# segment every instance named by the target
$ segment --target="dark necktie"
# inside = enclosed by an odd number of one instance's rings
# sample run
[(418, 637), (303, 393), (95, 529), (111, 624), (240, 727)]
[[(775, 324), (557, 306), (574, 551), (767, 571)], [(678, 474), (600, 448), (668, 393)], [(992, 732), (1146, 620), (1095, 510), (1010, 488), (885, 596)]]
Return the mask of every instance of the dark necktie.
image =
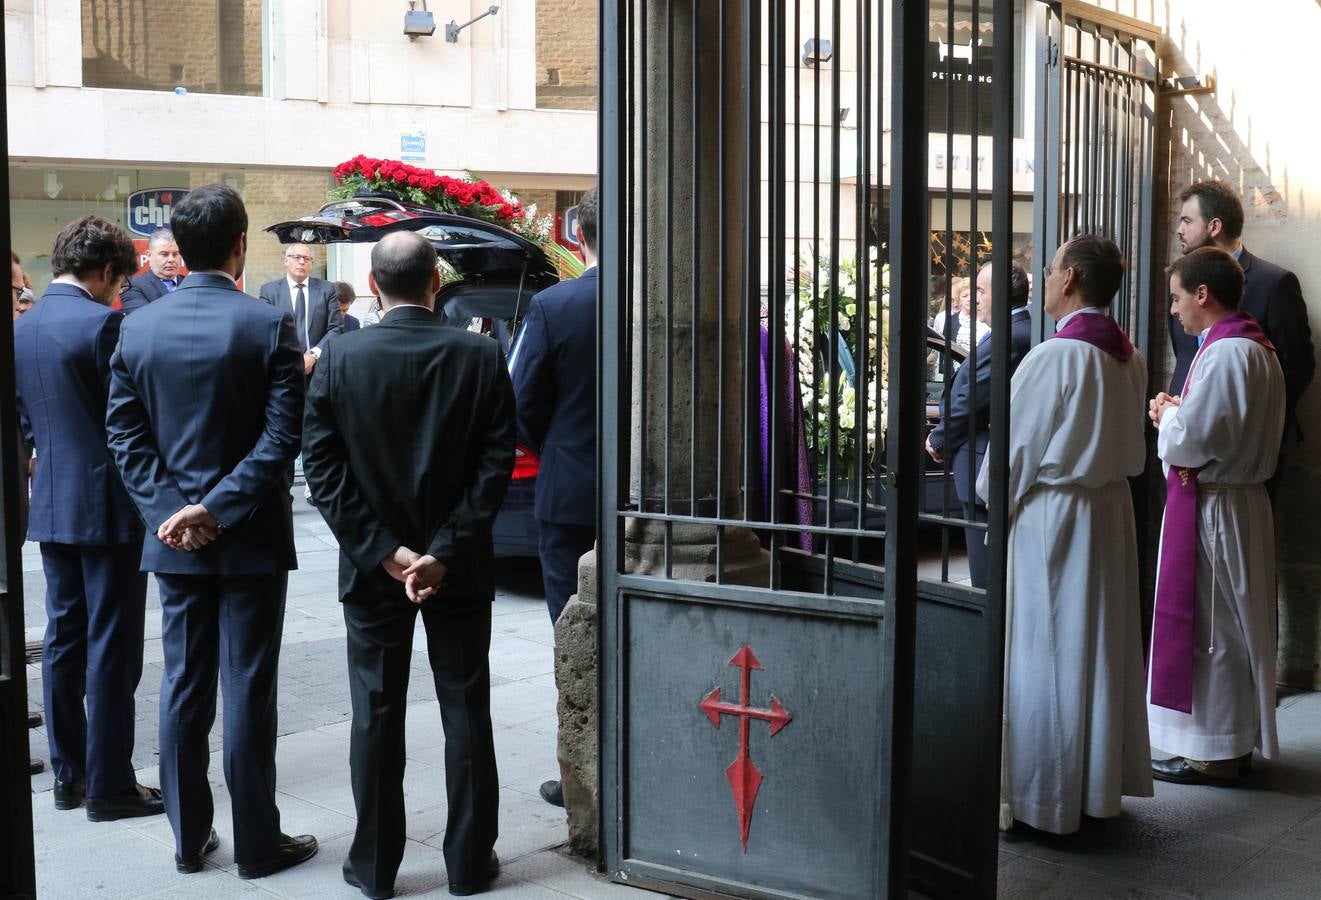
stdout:
[(164, 279), (163, 283), (166, 289), (167, 293), (171, 293), (175, 291), (177, 287), (176, 281), (169, 279)]
[(297, 292), (294, 305), (295, 320), (296, 330), (301, 347), (304, 352), (308, 350), (307, 341), (306, 308), (304, 285), (300, 283), (295, 286)]

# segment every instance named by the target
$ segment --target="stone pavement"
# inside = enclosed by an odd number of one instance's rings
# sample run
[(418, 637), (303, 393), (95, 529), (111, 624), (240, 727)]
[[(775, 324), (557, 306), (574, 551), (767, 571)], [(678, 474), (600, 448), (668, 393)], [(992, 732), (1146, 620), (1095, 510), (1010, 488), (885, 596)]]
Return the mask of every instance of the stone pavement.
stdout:
[[(284, 830), (316, 834), (322, 851), (307, 864), (268, 878), (244, 883), (236, 877), (232, 857), (232, 828), (218, 753), (211, 760), (220, 846), (203, 874), (178, 876), (171, 865), (172, 837), (164, 817), (92, 825), (81, 812), (55, 812), (49, 771), (32, 779), (39, 896), (43, 898), (350, 898), (361, 895), (339, 878), (354, 825), (347, 758), (349, 710), (343, 624), (336, 596), (336, 550), (325, 524), (299, 497), (294, 506), (300, 569), (291, 574), (280, 675), (278, 786)], [(1006, 898), (1253, 898), (1321, 898), (1321, 693), (1286, 697), (1279, 712), (1281, 759), (1257, 764), (1242, 787), (1231, 789), (1157, 784), (1157, 798), (1126, 801), (1119, 819), (1087, 822), (1080, 834), (1062, 839), (1021, 828), (1000, 838), (999, 896)], [(501, 564), (491, 647), (492, 710), (502, 789), (498, 850), (504, 865), (491, 896), (515, 898), (640, 898), (659, 896), (608, 882), (559, 850), (566, 838), (564, 814), (540, 801), (537, 786), (556, 772), (552, 633), (535, 564), (512, 561)], [(406, 791), (409, 842), (396, 886), (401, 896), (448, 896), (441, 846), (445, 822), (442, 733), (422, 643), (417, 643), (410, 689)], [(157, 697), (161, 674), (158, 606), (153, 583), (150, 593), (144, 675), (137, 699), (137, 764), (142, 783), (157, 785)], [(35, 546), (24, 547), (27, 638), (42, 636), (44, 583)], [(29, 693), (33, 709), (40, 704), (40, 669), (29, 666)], [(32, 755), (47, 758), (44, 731), (32, 731)], [(221, 747), (218, 719), (212, 749)]]
[[(218, 716), (212, 738), (211, 776), (221, 845), (202, 874), (182, 876), (172, 866), (173, 838), (164, 816), (93, 825), (82, 812), (54, 811), (49, 770), (32, 778), (38, 890), (42, 900), (99, 898), (362, 897), (339, 876), (355, 823), (348, 771), (349, 700), (343, 622), (336, 593), (338, 550), (322, 518), (298, 496), (294, 503), (299, 569), (290, 576), (279, 684), (278, 795), (284, 831), (316, 834), (322, 848), (313, 861), (255, 882), (238, 880), (232, 857), (232, 827), (221, 765), (221, 723)], [(491, 697), (501, 788), (500, 833), (496, 848), (504, 865), (492, 895), (512, 898), (644, 898), (658, 896), (610, 883), (588, 871), (588, 863), (558, 852), (567, 837), (563, 811), (549, 806), (537, 795), (541, 781), (557, 776), (553, 635), (534, 561), (503, 562), (493, 614)], [(419, 625), (410, 682), (405, 785), (409, 840), (396, 886), (400, 896), (448, 896), (441, 847), (445, 826), (443, 734), (425, 653), (425, 637)], [(154, 578), (149, 587), (144, 673), (137, 696), (137, 740), (134, 760), (143, 784), (157, 785), (158, 694), (162, 674), (159, 605)], [(39, 640), (44, 630), (44, 580), (36, 546), (24, 546), (26, 637)], [(30, 707), (40, 708), (40, 666), (28, 666)], [(48, 760), (44, 729), (31, 731), (32, 756)]]

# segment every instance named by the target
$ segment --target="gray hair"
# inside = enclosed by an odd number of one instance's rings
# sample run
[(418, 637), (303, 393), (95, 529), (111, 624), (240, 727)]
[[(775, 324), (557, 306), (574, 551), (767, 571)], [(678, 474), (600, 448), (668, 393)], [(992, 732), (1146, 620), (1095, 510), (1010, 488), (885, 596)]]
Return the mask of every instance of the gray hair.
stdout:
[(161, 228), (151, 233), (148, 239), (148, 245), (149, 249), (164, 243), (177, 243), (173, 231), (168, 228)]

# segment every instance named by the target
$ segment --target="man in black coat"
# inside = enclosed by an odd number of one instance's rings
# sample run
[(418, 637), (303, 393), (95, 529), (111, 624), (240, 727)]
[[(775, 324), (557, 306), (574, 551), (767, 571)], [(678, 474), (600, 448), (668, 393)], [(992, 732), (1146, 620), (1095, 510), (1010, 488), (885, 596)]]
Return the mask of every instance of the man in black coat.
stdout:
[[(992, 363), (992, 336), (988, 331), (979, 340), (976, 349), (975, 379), (971, 357), (957, 372), (951, 388), (948, 411), (929, 435), (926, 446), (927, 452), (938, 463), (951, 456), (951, 471), (957, 495), (964, 508), (964, 518), (970, 522), (987, 522), (986, 508), (975, 495), (974, 483), (989, 443)], [(1011, 332), (1008, 377), (1012, 378), (1018, 364), (1031, 347), (1031, 322), (1028, 307), (1030, 291), (1026, 270), (1013, 262), (1010, 277)], [(987, 585), (986, 529), (965, 527), (971, 584), (982, 589)], [(993, 306), (991, 266), (980, 269), (976, 282), (976, 313), (979, 321), (989, 323)]]
[(164, 666), (160, 704), (160, 764), (162, 791), (176, 843), (176, 866), (181, 873), (201, 871), (204, 856), (218, 846), (208, 772), (218, 678), (224, 693), (224, 773), (232, 803), (235, 857), (240, 878), (262, 877), (305, 861), (317, 851), (315, 837), (283, 835), (275, 798), (276, 688), (288, 573), (296, 564), (287, 472), (298, 451), (305, 380), (290, 317), (252, 299), (235, 286), (245, 264), (247, 213), (237, 192), (223, 185), (207, 185), (191, 191), (173, 210), (172, 225), (190, 274), (168, 302), (152, 304), (126, 318), (112, 362), (107, 425), (109, 445), (129, 493), (148, 528), (141, 569), (156, 572), (160, 593)]
[(284, 256), (286, 276), (263, 284), (260, 289), (260, 299), (291, 316), (295, 324), (296, 338), (303, 353), (305, 373), (310, 376), (328, 340), (343, 331), (343, 317), (337, 297), (337, 291), (332, 283), (309, 276), (314, 259), (312, 248), (304, 244), (292, 244), (287, 247)]
[(179, 288), (181, 255), (172, 231), (166, 227), (153, 232), (148, 240), (148, 261), (149, 271), (133, 277), (121, 297), (121, 309), (126, 314), (142, 308)]
[[(1303, 440), (1296, 412), (1297, 401), (1313, 380), (1316, 366), (1307, 309), (1296, 274), (1249, 253), (1240, 241), (1245, 216), (1237, 193), (1220, 181), (1202, 181), (1189, 186), (1180, 196), (1179, 241), (1183, 254), (1204, 246), (1216, 246), (1235, 256), (1244, 272), (1244, 289), (1238, 308), (1256, 318), (1274, 345), (1285, 378), (1286, 398), (1285, 423), (1280, 452), (1280, 460)], [(1169, 332), (1176, 362), (1168, 393), (1180, 396), (1199, 343), (1197, 336), (1189, 335), (1171, 316)], [(1279, 466), (1267, 486), (1272, 496), (1279, 477)]]
[(46, 582), (47, 627), (42, 658), (43, 693), (57, 809), (77, 809), (86, 795), (87, 817), (95, 822), (164, 812), (159, 790), (138, 785), (132, 762), (135, 730), (134, 695), (142, 673), (146, 578), (139, 570), (144, 529), (106, 446), (105, 420), (111, 361), (124, 315), (108, 307), (125, 275), (136, 268), (136, 250), (125, 232), (98, 216), (85, 216), (63, 229), (55, 240), (51, 261), (55, 279), (38, 304), (13, 324), (18, 414), (25, 438), (37, 451), (27, 538), (39, 543)]
[(444, 729), (448, 818), (443, 847), (452, 895), (483, 892), (499, 871), (493, 847), (497, 832), (498, 782), (489, 707), (489, 646), (494, 589), (492, 527), (512, 473), (515, 441), (514, 399), (500, 346), (490, 338), (442, 325), (431, 313), (439, 281), (436, 253), (422, 236), (404, 232), (388, 235), (373, 248), (370, 283), (385, 311), (379, 325), (344, 335), (329, 345), (311, 380), (304, 429), (304, 469), (313, 499), (340, 544), (340, 592), (346, 624), (353, 723), (350, 747), (351, 777), (358, 823), (342, 876), (369, 897), (390, 897), (406, 841), (403, 789), (406, 696), (416, 617), (421, 612)]

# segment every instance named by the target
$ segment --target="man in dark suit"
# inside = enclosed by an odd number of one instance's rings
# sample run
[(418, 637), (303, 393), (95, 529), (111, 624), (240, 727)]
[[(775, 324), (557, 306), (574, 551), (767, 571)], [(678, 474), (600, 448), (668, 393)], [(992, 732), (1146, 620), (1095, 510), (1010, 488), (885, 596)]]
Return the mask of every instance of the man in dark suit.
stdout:
[[(986, 508), (975, 495), (974, 482), (989, 443), (992, 363), (992, 336), (988, 331), (978, 340), (975, 372), (970, 360), (958, 370), (951, 388), (948, 411), (928, 436), (926, 450), (937, 463), (951, 457), (951, 471), (957, 495), (964, 508), (964, 518), (970, 522), (987, 521)], [(1030, 288), (1026, 271), (1014, 262), (1010, 276), (1011, 333), (1010, 337), (1009, 378), (1031, 346), (1031, 322), (1028, 307)], [(985, 588), (987, 575), (986, 530), (967, 526), (965, 530), (971, 582), (974, 587)], [(976, 281), (976, 314), (979, 321), (989, 323), (995, 299), (992, 294), (992, 271), (989, 265), (981, 268)]]
[(342, 876), (369, 897), (390, 897), (406, 841), (403, 789), (406, 696), (416, 617), (421, 612), (444, 729), (448, 818), (443, 848), (451, 894), (465, 895), (483, 892), (499, 871), (495, 852), (499, 790), (489, 708), (489, 643), (494, 592), (492, 528), (513, 468), (515, 433), (514, 401), (500, 345), (486, 337), (442, 325), (431, 313), (439, 282), (434, 249), (419, 235), (402, 232), (389, 235), (373, 247), (370, 283), (385, 309), (381, 323), (333, 341), (311, 380), (305, 422), (304, 469), (315, 502), (341, 545), (340, 592), (346, 625), (353, 720), (350, 749), (351, 776), (358, 824)]
[(343, 319), (334, 286), (325, 280), (309, 277), (314, 258), (311, 247), (305, 244), (292, 244), (287, 247), (284, 256), (286, 277), (265, 283), (260, 290), (260, 299), (280, 310), (291, 315), (295, 324), (296, 339), (304, 355), (305, 374), (310, 376), (328, 339), (342, 331)]
[(235, 858), (241, 878), (261, 877), (302, 862), (317, 852), (315, 837), (282, 834), (275, 798), (276, 683), (288, 571), (296, 566), (287, 471), (298, 450), (305, 378), (290, 316), (252, 300), (235, 286), (245, 263), (247, 215), (237, 191), (219, 184), (194, 189), (173, 209), (172, 224), (185, 261), (192, 271), (168, 302), (153, 304), (126, 319), (112, 363), (107, 435), (124, 483), (148, 527), (141, 568), (158, 574), (165, 669), (160, 700), (160, 774), (166, 809), (176, 839), (176, 865), (180, 872), (197, 872), (217, 843), (208, 773), (217, 677), (224, 691), (224, 773), (232, 802)]
[[(538, 293), (532, 300), (512, 352), (510, 366), (517, 403), (520, 441), (539, 455), (540, 465), (535, 489), (534, 512), (539, 527), (539, 552), (548, 611), (553, 624), (577, 588), (578, 559), (593, 547), (596, 539), (596, 332), (598, 279), (596, 266), (598, 207), (596, 188), (583, 195), (578, 207), (577, 237), (588, 267), (579, 278), (557, 284)], [(553, 805), (563, 806), (562, 784), (556, 779), (541, 785), (541, 796)]]
[[(1238, 308), (1256, 318), (1274, 345), (1285, 378), (1286, 396), (1285, 426), (1280, 449), (1280, 458), (1302, 442), (1303, 436), (1296, 413), (1297, 402), (1313, 379), (1316, 366), (1307, 309), (1296, 274), (1249, 253), (1240, 241), (1245, 216), (1237, 193), (1220, 181), (1202, 181), (1189, 186), (1180, 196), (1179, 241), (1183, 254), (1207, 245), (1221, 248), (1236, 258), (1244, 272), (1244, 289)], [(1198, 336), (1188, 334), (1171, 315), (1169, 331), (1176, 362), (1168, 393), (1175, 396), (1181, 395), (1191, 362), (1199, 346)], [(1279, 476), (1279, 466), (1267, 487), (1273, 497)]]
[(173, 234), (169, 229), (160, 229), (152, 233), (148, 241), (148, 261), (149, 271), (133, 277), (121, 297), (121, 309), (127, 314), (143, 307), (176, 289), (179, 285), (181, 256)]
[(111, 356), (118, 341), (123, 314), (109, 307), (125, 276), (136, 267), (136, 251), (126, 233), (98, 216), (85, 216), (63, 229), (55, 240), (51, 261), (55, 279), (39, 304), (14, 323), (15, 371), (21, 429), (37, 452), (28, 523), (28, 539), (39, 542), (47, 586), (47, 627), (42, 659), (44, 701), (57, 809), (76, 809), (86, 796), (87, 817), (96, 822), (163, 812), (159, 790), (138, 785), (131, 759), (135, 735), (134, 694), (142, 673), (146, 580), (138, 568), (144, 530), (106, 447), (105, 417)]
[(356, 297), (356, 292), (352, 285), (347, 282), (341, 281), (334, 283), (336, 298), (342, 317), (342, 333), (347, 333), (359, 329), (361, 324), (357, 317), (350, 314), (349, 310)]

